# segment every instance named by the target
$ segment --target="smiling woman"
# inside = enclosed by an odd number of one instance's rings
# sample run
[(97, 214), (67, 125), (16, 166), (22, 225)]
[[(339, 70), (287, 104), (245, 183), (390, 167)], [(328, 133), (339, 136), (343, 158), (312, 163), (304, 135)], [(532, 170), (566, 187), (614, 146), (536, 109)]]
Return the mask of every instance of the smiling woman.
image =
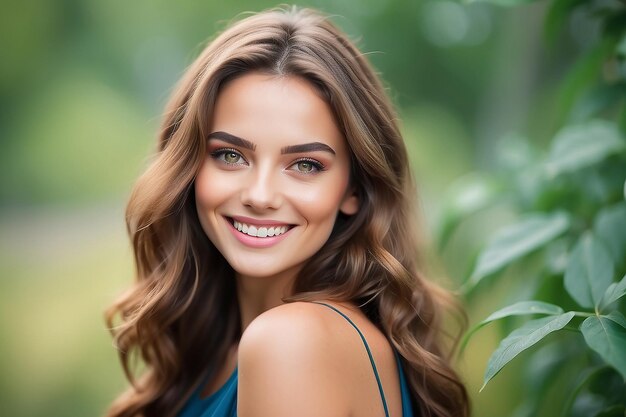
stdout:
[[(305, 262), (321, 248), (331, 234), (338, 212), (352, 216), (357, 210), (358, 200), (354, 190), (349, 187), (350, 157), (347, 143), (334, 121), (332, 111), (308, 81), (299, 77), (251, 72), (230, 81), (217, 97), (210, 128), (218, 131), (208, 136), (207, 155), (195, 180), (196, 204), (200, 223), (209, 238), (237, 274), (238, 284), (244, 287), (251, 277), (277, 281), (284, 276), (284, 284), (289, 284)], [(288, 288), (277, 288), (275, 294), (289, 294)], [(274, 237), (277, 225), (279, 234)]]
[[(137, 283), (106, 313), (122, 362), (132, 386), (113, 403), (108, 416), (254, 417), (277, 416), (468, 416), (467, 392), (451, 365), (451, 351), (444, 346), (441, 318), (445, 310), (456, 305), (451, 295), (419, 274), (414, 211), (415, 192), (403, 139), (396, 124), (397, 118), (380, 82), (366, 60), (343, 33), (324, 16), (311, 10), (291, 8), (265, 11), (239, 21), (211, 42), (183, 77), (166, 111), (156, 160), (139, 179), (128, 202), (126, 218), (137, 265)], [(133, 351), (139, 354), (146, 367), (138, 379), (129, 368)]]

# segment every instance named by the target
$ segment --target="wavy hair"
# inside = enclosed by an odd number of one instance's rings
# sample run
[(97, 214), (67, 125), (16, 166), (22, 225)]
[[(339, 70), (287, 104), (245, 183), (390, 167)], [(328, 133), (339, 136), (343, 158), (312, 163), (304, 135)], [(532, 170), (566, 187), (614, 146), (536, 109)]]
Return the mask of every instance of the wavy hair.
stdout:
[[(195, 209), (194, 180), (204, 158), (212, 113), (221, 87), (234, 78), (252, 70), (279, 76), (301, 76), (318, 89), (331, 108), (351, 151), (351, 181), (359, 197), (359, 212), (351, 217), (339, 214), (329, 240), (306, 264), (295, 280), (292, 294), (283, 302), (325, 300), (354, 301), (383, 332), (401, 356), (412, 396), (413, 407), (420, 416), (469, 416), (468, 393), (451, 364), (458, 337), (444, 331), (442, 319), (446, 311), (456, 311), (464, 329), (467, 317), (451, 293), (424, 278), (420, 269), (416, 213), (416, 193), (405, 146), (397, 124), (397, 117), (376, 72), (351, 41), (324, 14), (311, 10), (285, 6), (254, 14), (231, 25), (204, 49), (179, 82), (167, 106), (160, 133), (156, 155), (133, 188), (126, 209), (127, 231), (132, 242), (137, 278), (133, 287), (108, 309), (104, 317), (112, 332), (130, 388), (115, 400), (107, 416), (174, 416), (202, 378), (212, 375), (227, 356), (228, 348), (241, 337), (239, 309), (235, 288), (234, 271), (203, 232)], [(138, 358), (143, 369), (139, 373), (134, 365)], [(451, 348), (442, 336), (451, 338)]]

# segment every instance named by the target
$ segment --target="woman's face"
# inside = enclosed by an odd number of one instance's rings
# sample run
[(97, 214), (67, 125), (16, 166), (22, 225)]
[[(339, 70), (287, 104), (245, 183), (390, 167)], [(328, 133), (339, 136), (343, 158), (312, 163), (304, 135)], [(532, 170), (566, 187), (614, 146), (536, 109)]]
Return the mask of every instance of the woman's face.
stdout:
[(237, 273), (247, 276), (268, 277), (286, 273), (295, 275), (301, 266), (325, 244), (332, 230), (339, 211), (352, 216), (358, 209), (358, 201), (349, 186), (350, 159), (348, 146), (333, 117), (331, 110), (308, 81), (298, 77), (279, 77), (253, 72), (236, 78), (225, 85), (218, 96), (211, 125), (211, 133), (207, 139), (207, 154), (195, 181), (196, 206), (201, 225), (209, 238)]

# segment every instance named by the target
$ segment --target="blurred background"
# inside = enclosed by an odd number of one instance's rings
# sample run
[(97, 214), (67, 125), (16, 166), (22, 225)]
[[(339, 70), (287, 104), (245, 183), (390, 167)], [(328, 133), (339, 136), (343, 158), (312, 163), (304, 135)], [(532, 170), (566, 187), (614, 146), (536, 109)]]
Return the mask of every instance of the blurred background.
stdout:
[[(133, 262), (124, 222), (124, 209), (131, 187), (152, 154), (162, 109), (172, 87), (205, 44), (242, 11), (258, 11), (278, 4), (267, 1), (196, 2), (188, 1), (2, 0), (0, 19), (0, 329), (0, 414), (4, 416), (100, 416), (126, 383), (103, 318), (103, 310), (133, 281)], [(560, 117), (557, 90), (567, 69), (585, 51), (596, 30), (592, 23), (574, 15), (559, 33), (548, 38), (540, 28), (548, 10), (544, 1), (510, 7), (491, 3), (462, 3), (446, 0), (321, 0), (298, 2), (333, 15), (333, 20), (357, 42), (386, 82), (393, 101), (397, 104), (420, 188), (422, 207), (430, 235), (435, 234), (445, 193), (463, 174), (491, 169), (501, 139), (525, 133), (542, 150), (553, 135)], [(518, 402), (515, 362), (498, 376), (499, 382), (478, 393), (487, 359), (498, 343), (498, 335), (487, 328), (474, 338), (458, 364), (473, 399), (475, 416), (508, 416)], [(490, 219), (484, 218), (438, 256), (437, 274), (448, 276), (448, 287), (459, 286), (468, 273), (468, 256), (475, 251), (472, 236), (482, 237), (490, 227)], [(499, 286), (472, 304), (468, 312), (472, 324), (499, 306), (507, 287)]]

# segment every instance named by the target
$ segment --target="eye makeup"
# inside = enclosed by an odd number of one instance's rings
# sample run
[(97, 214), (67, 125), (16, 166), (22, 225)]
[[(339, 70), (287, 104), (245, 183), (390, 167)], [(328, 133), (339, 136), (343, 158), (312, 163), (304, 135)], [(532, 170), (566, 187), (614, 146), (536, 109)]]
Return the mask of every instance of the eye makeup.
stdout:
[(313, 174), (318, 173), (325, 170), (326, 168), (322, 163), (314, 159), (310, 158), (302, 158), (292, 163), (291, 167), (301, 164), (309, 164), (315, 169), (310, 171), (302, 170), (298, 170), (296, 171), (306, 175), (310, 175)]
[(235, 149), (231, 148), (220, 148), (210, 152), (210, 156), (214, 159), (218, 160), (226, 164), (231, 165), (241, 165), (239, 162), (229, 161), (226, 159), (230, 156), (234, 156), (246, 161), (242, 154)]

